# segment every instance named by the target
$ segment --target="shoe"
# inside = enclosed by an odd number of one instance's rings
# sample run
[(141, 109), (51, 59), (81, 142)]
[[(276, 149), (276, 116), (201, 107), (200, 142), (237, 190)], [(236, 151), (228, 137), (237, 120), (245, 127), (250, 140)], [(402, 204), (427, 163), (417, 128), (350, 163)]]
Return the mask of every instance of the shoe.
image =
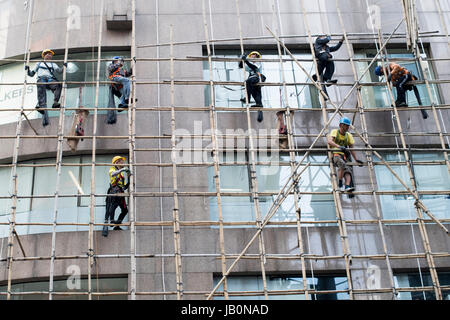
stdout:
[(119, 226), (117, 226), (112, 229), (114, 230), (124, 230)]
[[(128, 108), (128, 105), (124, 104), (119, 104), (118, 107), (119, 109), (124, 108)], [(123, 110), (116, 110), (119, 112), (125, 111)]]
[(105, 226), (103, 227), (102, 236), (107, 237), (108, 235), (108, 226)]
[(341, 178), (338, 183), (338, 187), (342, 192), (343, 184)]
[(316, 83), (317, 79), (317, 75), (315, 74), (313, 75), (312, 76), (313, 81), (315, 81)]
[(397, 107), (406, 107), (409, 105), (405, 102), (401, 102), (397, 104), (396, 103)]
[(52, 108), (60, 108), (61, 106), (59, 102), (54, 102), (52, 106)]
[(428, 114), (427, 111), (422, 109), (422, 111), (421, 109), (423, 119), (427, 119), (428, 118)]
[(327, 80), (326, 82), (326, 86), (328, 87), (332, 85), (337, 83), (338, 80), (334, 79), (335, 80)]
[(258, 122), (262, 122), (263, 120), (263, 112), (262, 111), (258, 111), (258, 115), (257, 120)]
[(44, 111), (45, 107), (36, 106), (35, 109), (36, 107), (36, 112), (37, 110), (40, 114), (44, 115), (45, 112)]
[(355, 188), (348, 185), (345, 185), (345, 192), (351, 192), (355, 190)]
[(246, 103), (246, 99), (245, 98), (241, 98), (240, 101), (241, 102), (245, 104)]

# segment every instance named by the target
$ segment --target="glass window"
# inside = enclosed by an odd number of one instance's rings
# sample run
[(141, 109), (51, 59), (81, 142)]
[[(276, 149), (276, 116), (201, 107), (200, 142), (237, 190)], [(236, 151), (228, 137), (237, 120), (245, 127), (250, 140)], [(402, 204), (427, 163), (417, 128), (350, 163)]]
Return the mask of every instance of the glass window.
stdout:
[[(235, 292), (252, 291), (258, 291), (262, 293), (256, 295), (229, 295), (229, 299), (256, 300), (264, 300), (263, 289), (264, 291), (263, 281), (261, 276), (229, 276), (227, 279), (227, 288), (229, 293)], [(313, 277), (307, 277), (308, 289), (317, 291), (348, 290), (348, 282), (346, 277), (334, 276), (317, 276)], [(303, 278), (296, 276), (274, 276), (266, 275), (266, 286), (268, 291), (279, 291), (300, 290), (304, 289), (303, 284)], [(345, 292), (335, 292), (337, 293), (317, 294), (311, 294), (311, 300), (349, 300), (349, 295)], [(269, 299), (278, 300), (305, 300), (305, 294), (269, 294)], [(213, 286), (217, 285), (222, 277), (220, 276), (215, 276)], [(220, 300), (225, 298), (216, 295), (213, 299)], [(216, 292), (223, 291), (223, 283)]]
[[(319, 94), (316, 88), (312, 86), (300, 85), (302, 86), (287, 86), (287, 92), (290, 108), (303, 108), (320, 107)], [(243, 69), (238, 67), (238, 62), (220, 61), (212, 61), (213, 81), (221, 81), (244, 82), (248, 75)], [(215, 105), (222, 107), (242, 107), (244, 104), (239, 100), (245, 97), (244, 86), (218, 85), (214, 87), (215, 95)], [(285, 107), (284, 89), (280, 86), (264, 86), (262, 89), (263, 106), (275, 108)], [(285, 80), (287, 83), (298, 82), (307, 82), (307, 76), (298, 66), (294, 61), (283, 62)], [(262, 72), (267, 78), (266, 82), (282, 82), (282, 77), (280, 65), (278, 61), (274, 62), (262, 62)], [(239, 52), (230, 50), (216, 50), (215, 57), (234, 58), (238, 58), (241, 56)], [(264, 59), (279, 59), (278, 52), (271, 50), (269, 51), (260, 51)], [(302, 61), (301, 64), (310, 74), (313, 73), (313, 63)], [(210, 85), (205, 87), (205, 100), (206, 105), (210, 105)], [(209, 80), (210, 76), (208, 62), (204, 62), (204, 79)], [(294, 54), (297, 59), (306, 59), (311, 58), (311, 54), (303, 53)], [(283, 55), (283, 59), (291, 59), (290, 55)]]
[[(91, 279), (92, 292), (128, 292), (128, 279), (124, 277), (122, 278), (107, 278)], [(49, 290), (49, 281), (40, 281), (38, 282), (27, 282), (15, 284), (12, 284), (11, 289), (12, 293), (47, 291)], [(80, 279), (80, 289), (68, 289), (73, 287), (68, 285), (69, 279), (65, 280), (57, 280), (53, 281), (54, 292), (88, 292), (88, 279)], [(48, 294), (42, 294), (40, 295), (24, 295), (20, 296), (12, 295), (11, 300), (48, 300)], [(89, 295), (54, 295), (52, 299), (59, 300), (87, 300)], [(95, 296), (94, 295), (93, 300), (127, 300), (129, 296), (125, 295)], [(0, 292), (7, 292), (7, 286), (0, 286)], [(0, 295), (0, 300), (6, 300), (6, 295)]]
[[(433, 286), (431, 275), (427, 272), (423, 273), (413, 273), (397, 274), (394, 276), (395, 286), (397, 288), (408, 288), (429, 287)], [(397, 299), (402, 300), (436, 300), (434, 289), (430, 291), (419, 291), (403, 292), (399, 292)], [(450, 272), (438, 272), (438, 278), (440, 286), (450, 286)], [(450, 290), (445, 290), (441, 289), (442, 295), (443, 300), (450, 300)]]
[[(441, 191), (450, 189), (450, 181), (448, 171), (446, 165), (437, 165), (414, 163), (414, 171), (417, 187), (419, 191)], [(414, 204), (414, 198), (409, 195), (380, 195), (380, 201), (384, 218), (387, 219), (414, 219), (417, 217)], [(445, 219), (450, 217), (450, 197), (447, 195), (420, 195), (420, 199), (436, 218), (441, 219)], [(380, 191), (395, 191), (406, 190), (403, 186), (394, 176), (386, 166), (382, 165), (376, 165), (375, 168), (377, 183)], [(444, 160), (443, 154), (439, 153), (412, 153), (412, 158), (413, 162), (417, 161), (440, 160)], [(411, 188), (408, 170), (406, 165), (392, 165), (394, 172)], [(404, 161), (404, 157), (402, 153), (386, 153), (381, 156), (387, 161)]]
[[(336, 218), (334, 201), (331, 192), (332, 190), (327, 156), (310, 155), (303, 163), (320, 164), (316, 166), (309, 166), (302, 175), (299, 185), (300, 192), (329, 192), (329, 194), (310, 195), (306, 194), (301, 196), (299, 203), (302, 212), (300, 221), (309, 221), (332, 220)], [(259, 196), (259, 200), (261, 214), (265, 216), (274, 202), (278, 193), (287, 181), (291, 175), (291, 166), (281, 165), (274, 167), (267, 165), (257, 165), (256, 172), (259, 192), (271, 192), (275, 195), (265, 196)], [(222, 214), (224, 221), (256, 221), (253, 199), (248, 196), (222, 196)], [(251, 182), (249, 178), (250, 166), (230, 165), (220, 165), (221, 192), (250, 192)], [(271, 220), (277, 222), (296, 221), (294, 196), (290, 195), (283, 202)], [(217, 197), (210, 197), (210, 214), (213, 221), (218, 221), (218, 212)], [(215, 192), (214, 167), (209, 167), (209, 192)], [(289, 162), (289, 156), (280, 156), (280, 162)], [(297, 156), (296, 161), (301, 160), (302, 156)], [(263, 161), (260, 157), (259, 161)]]
[[(392, 103), (386, 86), (363, 86), (361, 90), (364, 107), (372, 108), (380, 108), (390, 106)], [(411, 71), (419, 79), (423, 81), (424, 77), (420, 69), (415, 61), (395, 61), (395, 59), (404, 58), (413, 59), (414, 55), (403, 50), (399, 49), (388, 49), (388, 59), (394, 59), (394, 62)], [(362, 82), (378, 82), (382, 79), (375, 75), (374, 71), (377, 65), (381, 65), (381, 62), (377, 63), (374, 63), (362, 79)], [(431, 104), (425, 83), (417, 85), (417, 86), (423, 105), (429, 105)], [(371, 59), (376, 55), (376, 50), (364, 49), (364, 51), (355, 51), (355, 58), (367, 58)], [(435, 78), (433, 69), (430, 63), (426, 61), (422, 65), (426, 74), (427, 78), (431, 80)], [(408, 106), (418, 106), (419, 104), (413, 91), (406, 91)], [(433, 101), (439, 105), (440, 101), (436, 84), (430, 84), (433, 97)], [(359, 61), (357, 64), (357, 70), (359, 77), (369, 64), (369, 62), (363, 62)], [(396, 99), (396, 91), (394, 87), (393, 94)], [(423, 53), (422, 58), (426, 59), (427, 55)]]
[[(51, 164), (51, 166), (33, 167), (17, 167), (18, 181), (18, 195), (28, 197), (32, 194), (33, 198), (18, 199), (16, 222), (21, 223), (52, 223), (54, 214), (57, 171), (54, 165), (55, 158), (23, 162), (19, 164)], [(63, 157), (63, 163), (61, 170), (58, 204), (57, 223), (88, 223), (90, 216), (90, 197), (64, 197), (64, 195), (75, 195), (79, 193), (75, 180), (79, 185), (86, 196), (91, 193), (91, 166), (79, 166), (79, 164), (91, 163), (91, 156)], [(109, 187), (109, 179), (108, 172), (110, 167), (97, 165), (95, 169), (95, 194), (106, 194)], [(12, 183), (11, 168), (7, 167), (0, 167), (0, 178), (4, 178), (8, 182), (1, 186), (0, 196), (8, 196), (12, 194), (11, 187)], [(17, 234), (31, 234), (52, 232), (52, 226), (32, 225), (16, 226)], [(94, 222), (103, 223), (105, 212), (105, 197), (96, 197)], [(0, 221), (5, 222), (9, 221), (12, 203), (12, 199), (1, 199), (1, 206)], [(70, 231), (83, 231), (88, 230), (88, 226), (57, 226), (57, 232)], [(97, 163), (110, 163), (112, 156), (108, 155), (99, 155), (95, 157)], [(0, 225), (0, 237), (7, 237), (9, 230), (8, 225)], [(101, 230), (101, 226), (97, 226), (93, 230)], [(124, 218), (125, 223), (128, 217)]]
[[(80, 106), (89, 107), (95, 107), (96, 84), (68, 84), (66, 92), (66, 106), (72, 108)], [(78, 61), (74, 62), (69, 62), (67, 74), (67, 81), (80, 82), (97, 80), (97, 62), (85, 62)], [(0, 85), (0, 108), (20, 108), (22, 103), (23, 85)], [(0, 83), (22, 83), (24, 79), (25, 71), (23, 67), (23, 63), (13, 63), (0, 66)], [(32, 84), (27, 86), (25, 93), (24, 107), (29, 108), (34, 108), (37, 103), (37, 92), (36, 85)], [(108, 84), (100, 84), (99, 89), (99, 94), (98, 107), (103, 108), (107, 107), (108, 101)], [(0, 124), (8, 123), (17, 121), (18, 116), (18, 112), (12, 111), (2, 111), (2, 116), (0, 119)], [(97, 59), (97, 53), (92, 52), (90, 53), (73, 53), (69, 54), (69, 60), (78, 60)], [(101, 59), (111, 59), (116, 55), (122, 56), (126, 59), (130, 57), (129, 51), (110, 51), (101, 53)], [(51, 108), (53, 101), (53, 93), (47, 89), (47, 106), (50, 107), (49, 112), (50, 117), (59, 115), (59, 111)], [(100, 68), (100, 81), (107, 81), (106, 72), (107, 65), (112, 61), (102, 61)], [(35, 119), (41, 117), (39, 113), (35, 111), (30, 111), (26, 112), (28, 119)], [(64, 55), (55, 55), (53, 60), (64, 60)], [(27, 82), (36, 82), (36, 75), (33, 78), (27, 77)], [(62, 78), (62, 74), (56, 72), (56, 76), (61, 82)], [(32, 60), (29, 67), (33, 70), (36, 64)], [(124, 62), (128, 71), (130, 67), (130, 62)], [(74, 111), (67, 111), (67, 115), (71, 115)], [(63, 62), (55, 62), (61, 67)], [(115, 96), (117, 106), (119, 101)], [(102, 111), (98, 113), (106, 113), (106, 111)]]

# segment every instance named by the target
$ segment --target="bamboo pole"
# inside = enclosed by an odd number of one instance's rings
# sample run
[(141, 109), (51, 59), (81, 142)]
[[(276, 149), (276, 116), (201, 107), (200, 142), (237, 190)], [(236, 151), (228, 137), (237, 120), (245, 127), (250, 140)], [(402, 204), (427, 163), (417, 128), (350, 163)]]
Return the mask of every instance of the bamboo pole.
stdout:
[[(11, 288), (13, 265), (12, 265), (14, 254), (14, 243), (13, 230), (15, 230), (15, 226), (18, 200), (17, 202), (18, 184), (17, 166), (20, 143), (20, 138), (22, 126), (22, 119), (25, 95), (23, 93), (21, 104), (21, 112), (18, 117), (16, 129), (16, 134), (14, 151), (13, 156), (12, 179), (13, 188), (11, 212), (10, 215), (10, 223), (8, 239), (8, 254), (7, 252), (8, 260), (7, 264), (8, 274), (8, 279), (7, 288), (8, 292), (7, 296), (7, 300), (11, 300)], [(30, 49), (32, 30), (32, 26), (34, 18), (34, 1), (31, 0), (29, 4), (26, 36), (25, 45), (25, 53), (26, 65), (29, 65), (30, 55)], [(27, 82), (27, 74), (25, 71), (24, 77), (23, 90), (22, 92), (26, 92)]]
[[(374, 172), (373, 159), (370, 152), (365, 152), (369, 171), (369, 175), (372, 191), (372, 196), (375, 206), (377, 221), (377, 225), (380, 232), (387, 267), (389, 275), (389, 280), (391, 285), (393, 298), (395, 297), (396, 293), (392, 268), (389, 258), (388, 252), (382, 220), (382, 215), (380, 211), (380, 206), (376, 192), (374, 177), (375, 173)], [(348, 54), (350, 58), (354, 80), (357, 81), (358, 79), (356, 68), (350, 43), (346, 32), (345, 25), (340, 9), (339, 0), (336, 0), (336, 7), (339, 20), (346, 44)], [(365, 110), (362, 100), (361, 87), (357, 87), (357, 101), (358, 103), (357, 108), (359, 111), (364, 138), (368, 141), (367, 126), (364, 110)]]
[[(52, 258), (50, 262), (49, 287), (49, 300), (53, 300), (53, 295), (52, 295), (54, 288), (53, 286), (54, 282), (54, 257), (56, 254), (56, 226), (58, 214), (58, 209), (59, 191), (60, 187), (62, 166), (61, 165), (63, 160), (62, 157), (63, 151), (65, 116), (66, 92), (67, 87), (65, 83), (67, 75), (67, 69), (64, 65), (63, 71), (61, 102), (61, 105), (59, 115), (59, 120), (57, 132), (58, 138), (57, 142), (56, 161), (56, 174), (55, 191), (54, 204), (52, 232), (51, 249), (51, 254)], [(64, 64), (67, 62), (68, 54), (69, 30), (66, 23), (65, 43), (64, 60)]]
[[(289, 101), (287, 93), (285, 74), (284, 70), (280, 44), (277, 41), (277, 48), (283, 86), (283, 93), (286, 106), (286, 121), (288, 141), (291, 175), (295, 175), (295, 161), (296, 161), (293, 149), (297, 149), (295, 144), (294, 135), (294, 128), (292, 124), (296, 121), (290, 109)], [(300, 196), (297, 186), (294, 190), (294, 207), (296, 215), (297, 243), (299, 248), (303, 286), (305, 289), (305, 299), (310, 301), (310, 295), (308, 289), (306, 270), (306, 266), (304, 256), (304, 250), (303, 239), (301, 229), (301, 209), (299, 206)], [(277, 29), (278, 36), (280, 37), (282, 32), (281, 27), (281, 19), (278, 13), (278, 23), (280, 30)], [(272, 10), (275, 15), (275, 3), (273, 0), (272, 6)]]
[[(256, 225), (258, 228), (262, 228), (262, 218), (260, 210), (257, 179), (256, 172), (254, 145), (253, 133), (250, 114), (249, 96), (246, 92), (245, 98), (246, 100), (245, 104), (246, 108), (247, 122), (249, 135), (248, 140), (251, 151), (249, 153), (251, 163), (250, 168), (250, 173), (251, 189), (252, 195), (255, 211), (256, 221)], [(259, 251), (261, 255), (261, 259), (260, 262), (263, 286), (265, 292), (267, 292), (267, 285), (265, 267), (265, 248), (263, 234), (262, 229), (258, 236)], [(239, 0), (235, 0), (236, 7), (236, 11), (238, 23), (239, 36), (240, 40), (239, 41), (240, 45), (241, 55), (245, 53), (244, 52), (241, 20), (240, 17)], [(245, 80), (245, 67), (243, 63), (242, 73)], [(244, 89), (247, 93), (247, 84), (248, 83), (244, 82)], [(265, 299), (269, 299), (266, 293), (265, 295)]]
[[(209, 35), (206, 20), (205, 7), (204, 0), (202, 0), (202, 5), (203, 21), (208, 58), (209, 78), (210, 82), (209, 86), (210, 90), (210, 95), (209, 116), (211, 132), (212, 152), (213, 158), (214, 178), (216, 191), (215, 195), (217, 199), (218, 216), (219, 224), (219, 242), (221, 258), (221, 266), (222, 276), (225, 276), (226, 271), (226, 259), (224, 229), (224, 222), (222, 208), (222, 199), (220, 181), (220, 171), (218, 150), (219, 148), (216, 133), (217, 126), (215, 106), (215, 92), (213, 82), (213, 76), (211, 56), (211, 49), (209, 41)], [(227, 278), (225, 277), (223, 290), (225, 299), (228, 300), (228, 287)]]
[[(176, 278), (177, 300), (181, 300), (183, 297), (183, 292), (182, 263), (180, 253), (181, 255), (181, 231), (179, 223), (179, 209), (178, 192), (177, 173), (176, 144), (176, 140), (174, 136), (175, 128), (175, 111), (172, 107), (171, 118), (171, 127), (172, 137), (171, 141), (172, 147), (172, 153), (171, 157), (172, 161), (173, 193), (174, 206), (173, 209), (173, 232), (174, 240), (175, 262)], [(171, 105), (175, 106), (174, 93), (174, 87), (173, 83), (174, 79), (174, 65), (173, 60), (171, 60), (170, 69), (170, 75), (172, 84), (171, 86), (170, 97)], [(173, 25), (170, 25), (170, 41), (173, 42)], [(170, 56), (173, 57), (173, 46), (170, 46)]]

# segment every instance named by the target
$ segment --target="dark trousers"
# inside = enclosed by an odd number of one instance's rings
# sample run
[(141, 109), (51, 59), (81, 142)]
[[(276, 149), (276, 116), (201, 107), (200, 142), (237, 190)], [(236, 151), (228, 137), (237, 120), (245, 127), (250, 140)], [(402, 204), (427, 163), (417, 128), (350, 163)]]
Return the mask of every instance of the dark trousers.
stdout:
[(396, 89), (397, 91), (397, 95), (396, 104), (402, 103), (406, 103), (406, 94), (407, 86), (405, 85), (406, 83), (407, 82), (412, 80), (412, 77), (410, 73), (401, 77), (395, 84)]
[(323, 73), (323, 82), (327, 82), (326, 81), (331, 79), (334, 73), (335, 69), (334, 62), (329, 60), (318, 60), (318, 68), (319, 76), (322, 76)]
[(263, 107), (262, 106), (262, 99), (261, 86), (259, 86), (255, 85), (259, 82), (259, 77), (257, 76), (251, 76), (253, 77), (249, 77), (246, 81), (246, 85), (248, 101), (250, 101), (250, 100), (252, 96), (255, 101), (256, 105)]
[[(105, 222), (112, 221), (114, 220), (115, 211), (119, 206), (121, 210), (121, 213), (118, 218), (117, 223), (121, 223), (125, 217), (127, 215), (128, 211), (125, 199), (125, 197), (115, 197), (107, 196), (106, 199), (106, 205)], [(125, 192), (119, 187), (114, 187), (110, 186), (108, 190), (107, 194), (112, 194), (121, 193)]]
[(46, 90), (50, 90), (53, 92), (54, 96), (54, 103), (59, 102), (60, 97), (61, 95), (62, 85), (53, 83), (51, 83), (56, 81), (57, 80), (50, 78), (38, 78), (36, 83), (48, 83), (45, 85), (37, 85), (38, 104), (40, 108), (46, 108), (47, 106), (47, 97)]

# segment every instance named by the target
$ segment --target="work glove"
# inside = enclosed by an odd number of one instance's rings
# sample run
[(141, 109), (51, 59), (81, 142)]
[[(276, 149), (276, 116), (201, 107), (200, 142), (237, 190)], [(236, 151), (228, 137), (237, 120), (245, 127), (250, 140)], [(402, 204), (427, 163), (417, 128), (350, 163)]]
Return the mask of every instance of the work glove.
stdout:
[(64, 66), (67, 68), (68, 66), (67, 62), (64, 62), (63, 65)]
[(356, 162), (357, 162), (359, 167), (363, 167), (363, 162), (360, 160), (356, 160)]
[(344, 146), (340, 146), (339, 148), (342, 152), (346, 153), (347, 152), (347, 148)]
[(25, 71), (26, 69), (28, 71), (30, 68), (27, 64), (25, 67)]
[(247, 55), (246, 54), (242, 54), (244, 55), (240, 55), (242, 56), (240, 57), (242, 60), (246, 60), (247, 59)]

